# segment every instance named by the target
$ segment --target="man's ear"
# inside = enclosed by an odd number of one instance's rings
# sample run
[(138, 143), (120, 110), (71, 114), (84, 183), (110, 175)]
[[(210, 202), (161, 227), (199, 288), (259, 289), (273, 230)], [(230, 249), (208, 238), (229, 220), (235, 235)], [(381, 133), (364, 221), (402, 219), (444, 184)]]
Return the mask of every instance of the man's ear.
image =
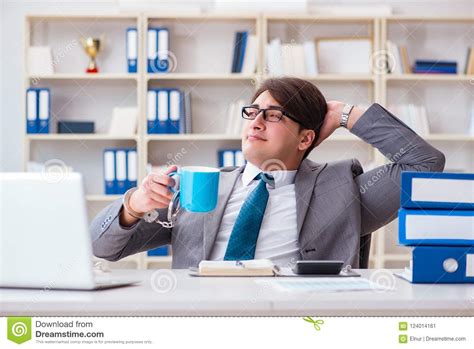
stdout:
[(306, 130), (301, 131), (302, 135), (298, 148), (299, 150), (304, 151), (308, 149), (313, 143), (316, 137), (316, 134), (314, 130), (304, 129)]

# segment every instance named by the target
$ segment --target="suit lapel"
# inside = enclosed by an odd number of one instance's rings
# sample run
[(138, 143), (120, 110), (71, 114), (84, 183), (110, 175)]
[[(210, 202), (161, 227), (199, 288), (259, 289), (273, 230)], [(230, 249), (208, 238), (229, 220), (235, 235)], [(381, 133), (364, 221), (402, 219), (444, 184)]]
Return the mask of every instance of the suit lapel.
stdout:
[(318, 164), (305, 159), (302, 161), (295, 178), (296, 213), (297, 215), (297, 231), (300, 242), (301, 240), (300, 234), (309, 206), (310, 206), (316, 179), (319, 173), (325, 168), (325, 164)]
[(204, 259), (208, 259), (216, 238), (226, 206), (236, 182), (244, 168), (243, 166), (228, 173), (221, 173), (219, 187), (219, 194), (217, 207), (214, 211), (207, 214), (204, 221), (203, 249)]

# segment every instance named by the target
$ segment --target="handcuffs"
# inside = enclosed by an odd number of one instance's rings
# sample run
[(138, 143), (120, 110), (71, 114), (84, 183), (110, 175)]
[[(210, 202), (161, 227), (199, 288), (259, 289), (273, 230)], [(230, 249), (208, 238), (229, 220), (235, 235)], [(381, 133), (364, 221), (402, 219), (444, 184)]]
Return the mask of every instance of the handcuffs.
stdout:
[(133, 217), (139, 219), (143, 219), (146, 223), (151, 223), (155, 222), (161, 225), (165, 228), (173, 228), (176, 222), (177, 216), (181, 209), (179, 201), (179, 190), (175, 191), (169, 204), (167, 214), (167, 221), (161, 221), (159, 218), (159, 211), (155, 209), (149, 211), (143, 214), (139, 214), (132, 209), (129, 204), (130, 197), (138, 188), (130, 188), (125, 194), (123, 198), (123, 206), (126, 211)]

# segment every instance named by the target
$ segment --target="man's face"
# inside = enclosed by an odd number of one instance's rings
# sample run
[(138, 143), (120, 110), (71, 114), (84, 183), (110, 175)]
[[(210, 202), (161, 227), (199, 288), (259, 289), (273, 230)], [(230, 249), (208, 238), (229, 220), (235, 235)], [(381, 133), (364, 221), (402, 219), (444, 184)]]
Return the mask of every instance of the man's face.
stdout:
[[(263, 111), (253, 120), (245, 120), (242, 135), (242, 148), (245, 158), (256, 166), (259, 166), (266, 162), (271, 162), (278, 159), (286, 165), (292, 167), (296, 159), (299, 164), (299, 158), (298, 146), (300, 142), (299, 129), (299, 125), (294, 121), (284, 116), (280, 122), (270, 122), (263, 120)], [(252, 104), (258, 106), (259, 110), (275, 106), (281, 107), (279, 103), (275, 100), (268, 91), (264, 91)]]

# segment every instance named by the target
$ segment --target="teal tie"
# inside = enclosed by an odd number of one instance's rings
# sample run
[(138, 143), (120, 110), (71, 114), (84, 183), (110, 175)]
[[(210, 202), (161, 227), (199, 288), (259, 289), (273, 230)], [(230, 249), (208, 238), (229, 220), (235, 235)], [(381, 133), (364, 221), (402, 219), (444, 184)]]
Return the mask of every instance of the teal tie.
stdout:
[(268, 200), (269, 194), (266, 185), (268, 183), (273, 185), (273, 177), (267, 174), (261, 173), (254, 179), (260, 179), (260, 181), (255, 189), (249, 195), (243, 205), (239, 213), (231, 233), (224, 259), (225, 260), (245, 260), (254, 259), (257, 241), (261, 225)]

